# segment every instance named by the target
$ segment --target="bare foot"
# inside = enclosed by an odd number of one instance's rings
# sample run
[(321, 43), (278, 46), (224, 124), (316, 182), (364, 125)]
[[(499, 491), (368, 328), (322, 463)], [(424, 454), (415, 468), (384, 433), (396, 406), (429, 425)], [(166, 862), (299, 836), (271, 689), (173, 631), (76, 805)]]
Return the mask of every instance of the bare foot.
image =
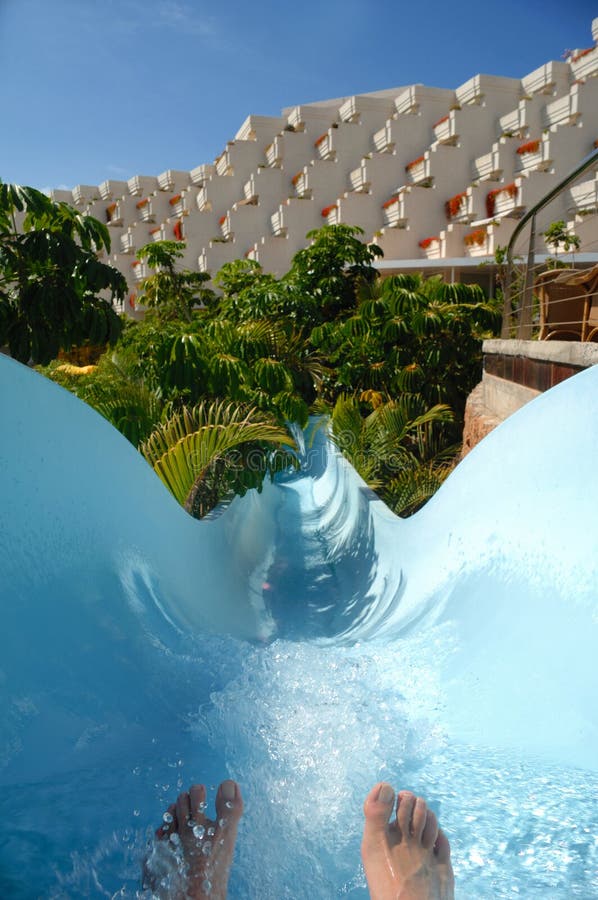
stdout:
[(371, 900), (454, 900), (454, 880), (448, 839), (439, 828), (435, 814), (427, 808), (425, 801), (408, 791), (401, 791), (397, 797), (396, 819), (389, 823), (394, 804), (394, 790), (388, 783), (379, 783), (369, 793), (364, 803), (365, 823), (362, 845), (362, 857)]
[(164, 824), (155, 832), (159, 843), (154, 852), (145, 863), (144, 884), (151, 888), (155, 896), (169, 900), (187, 900), (226, 900), (229, 873), (234, 852), (238, 823), (243, 811), (243, 803), (239, 786), (234, 781), (228, 780), (220, 784), (216, 797), (216, 820), (209, 819), (205, 814), (207, 807), (205, 786), (193, 785), (188, 792), (181, 793), (164, 815)]

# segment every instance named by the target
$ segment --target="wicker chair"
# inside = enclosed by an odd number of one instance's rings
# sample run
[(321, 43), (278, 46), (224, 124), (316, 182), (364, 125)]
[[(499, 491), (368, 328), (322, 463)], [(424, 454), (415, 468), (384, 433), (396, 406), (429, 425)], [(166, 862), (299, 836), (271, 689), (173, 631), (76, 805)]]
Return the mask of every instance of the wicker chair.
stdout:
[[(543, 340), (598, 340), (598, 266), (588, 270), (554, 269), (543, 273), (538, 276), (535, 283), (535, 289), (540, 302), (540, 322), (541, 328), (539, 338)], [(594, 309), (593, 299), (597, 305)]]

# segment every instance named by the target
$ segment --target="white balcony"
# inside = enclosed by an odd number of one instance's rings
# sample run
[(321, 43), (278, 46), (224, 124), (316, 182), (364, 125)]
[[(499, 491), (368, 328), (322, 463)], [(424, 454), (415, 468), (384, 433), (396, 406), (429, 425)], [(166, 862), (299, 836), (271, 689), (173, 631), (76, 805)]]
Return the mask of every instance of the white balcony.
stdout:
[(521, 100), (518, 105), (517, 108), (499, 118), (499, 125), (500, 131), (503, 136), (512, 137), (512, 136), (522, 138), (526, 135), (527, 131), (526, 100)]
[(167, 239), (166, 232), (166, 227), (163, 223), (149, 230), (149, 235), (153, 241), (159, 241)]
[(442, 255), (442, 242), (440, 236), (430, 236), (419, 241), (419, 246), (423, 256), (429, 259), (439, 259)]
[(117, 227), (123, 225), (123, 212), (122, 205), (119, 201), (115, 201), (106, 206), (106, 221), (109, 227)]
[(230, 148), (232, 147), (234, 142), (229, 142), (226, 148), (215, 161), (215, 166), (216, 174), (220, 176), (231, 175), (233, 174), (234, 170)]
[(351, 191), (361, 193), (368, 193), (372, 182), (368, 179), (367, 160), (362, 160), (360, 166), (349, 173), (349, 183)]
[(525, 174), (537, 171), (547, 171), (552, 168), (553, 162), (550, 153), (550, 142), (546, 139), (528, 141), (517, 149), (517, 153), (519, 160), (519, 165), (518, 174)]
[(325, 160), (332, 160), (336, 157), (336, 152), (334, 147), (334, 143), (331, 131), (328, 131), (319, 136), (314, 143), (314, 146), (320, 159)]
[(486, 199), (486, 210), (488, 219), (494, 216), (501, 217), (510, 217), (519, 218), (524, 211), (525, 207), (521, 199), (521, 179), (517, 179), (516, 181), (493, 190), (488, 193)]
[(573, 85), (570, 92), (563, 97), (547, 105), (543, 113), (544, 126), (548, 128), (554, 128), (566, 125), (575, 125), (580, 117), (579, 100), (579, 85)]
[(235, 140), (244, 141), (253, 141), (262, 140), (267, 136), (282, 130), (285, 125), (285, 119), (281, 117), (263, 116), (249, 115), (245, 120), (235, 135)]
[(78, 206), (86, 205), (100, 198), (99, 186), (83, 185), (77, 185), (72, 191), (72, 200), (74, 204)]
[(219, 225), (222, 237), (226, 241), (232, 240), (233, 235), (230, 214), (230, 212), (228, 212), (219, 218)]
[(465, 255), (471, 257), (491, 257), (494, 253), (494, 237), (492, 225), (477, 228), (464, 235), (463, 242)]
[(169, 215), (179, 218), (188, 214), (187, 209), (187, 199), (185, 195), (179, 193), (170, 198), (168, 202), (170, 208)]
[(340, 213), (338, 203), (330, 204), (321, 210), (321, 215), (326, 225), (333, 225), (340, 224)]
[(274, 138), (273, 142), (266, 147), (265, 152), (266, 163), (268, 167), (279, 168), (282, 162), (284, 153), (284, 145), (282, 137), (278, 136)]
[(498, 180), (502, 174), (502, 170), (500, 162), (500, 157), (499, 144), (494, 144), (490, 152), (476, 158), (473, 162), (472, 166), (473, 180), (484, 181)]
[(390, 153), (394, 150), (395, 144), (392, 134), (392, 120), (388, 120), (386, 124), (373, 135), (373, 143), (376, 151), (383, 153)]
[(568, 193), (569, 195), (568, 208), (569, 212), (579, 215), (587, 215), (598, 212), (598, 180), (594, 178), (571, 187)]
[(107, 200), (117, 199), (128, 193), (128, 186), (126, 181), (106, 180), (99, 185), (99, 193), (102, 199)]
[(384, 223), (387, 227), (394, 228), (405, 228), (407, 223), (407, 219), (405, 207), (405, 192), (401, 191), (395, 196), (386, 201), (382, 206)]
[(136, 260), (131, 264), (132, 266), (134, 277), (137, 282), (140, 282), (149, 276), (150, 272), (149, 268), (145, 262)]
[(292, 184), (295, 190), (297, 197), (303, 199), (309, 199), (312, 195), (312, 191), (309, 185), (309, 177), (308, 173), (305, 169), (296, 173), (292, 180)]
[(526, 95), (543, 94), (551, 95), (555, 93), (558, 87), (564, 89), (568, 83), (569, 73), (569, 66), (565, 63), (551, 61), (536, 69), (522, 79), (522, 87)]
[(121, 252), (128, 254), (134, 253), (136, 248), (135, 245), (134, 236), (131, 230), (128, 230), (125, 234), (121, 235), (120, 240)]
[(457, 119), (457, 110), (452, 110), (433, 125), (433, 129), (435, 138), (439, 143), (452, 145), (457, 143), (459, 138)]
[(413, 115), (417, 114), (427, 105), (431, 103), (437, 108), (448, 108), (457, 101), (453, 90), (430, 87), (419, 84), (415, 84), (410, 86), (401, 92), (395, 99), (395, 110), (397, 115)]
[(198, 191), (196, 198), (196, 206), (200, 212), (207, 212), (212, 210), (212, 204), (209, 198), (207, 188), (204, 184)]
[(272, 235), (278, 237), (286, 237), (287, 233), (287, 228), (285, 224), (285, 218), (283, 209), (282, 208), (271, 216), (270, 220), (271, 224)]
[(574, 54), (570, 61), (572, 72), (575, 79), (585, 79), (594, 76), (598, 73), (598, 47), (594, 47), (579, 51)]
[(72, 190), (67, 190), (55, 189), (50, 191), (50, 199), (57, 203), (66, 203), (71, 206), (73, 202)]
[(155, 223), (156, 219), (151, 198), (145, 197), (136, 203), (136, 208), (138, 211), (140, 220), (148, 224)]
[(142, 176), (136, 175), (129, 179), (127, 183), (129, 192), (133, 196), (140, 196), (149, 194), (158, 189), (158, 185), (157, 178), (153, 176)]
[(425, 154), (408, 163), (405, 169), (409, 183), (418, 186), (430, 186), (432, 182), (430, 156), (428, 151)]
[(157, 176), (158, 186), (161, 191), (179, 191), (189, 185), (191, 179), (189, 171), (177, 170), (167, 170)]
[(196, 167), (189, 173), (192, 183), (202, 188), (208, 180), (215, 174), (215, 166), (212, 164), (203, 164)]
[(445, 212), (447, 220), (453, 223), (460, 224), (467, 224), (472, 221), (477, 217), (473, 209), (473, 196), (472, 189), (468, 188), (467, 190), (457, 194), (448, 199), (445, 204)]

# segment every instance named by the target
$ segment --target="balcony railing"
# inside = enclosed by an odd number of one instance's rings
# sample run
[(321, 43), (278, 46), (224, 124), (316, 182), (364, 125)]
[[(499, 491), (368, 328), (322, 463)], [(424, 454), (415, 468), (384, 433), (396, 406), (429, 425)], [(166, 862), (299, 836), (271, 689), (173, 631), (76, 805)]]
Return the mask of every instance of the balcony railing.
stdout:
[(573, 85), (569, 93), (563, 97), (556, 100), (546, 106), (543, 116), (544, 126), (550, 128), (567, 125), (575, 125), (580, 117), (579, 100), (579, 85)]
[(122, 253), (129, 254), (135, 252), (135, 243), (133, 233), (129, 231), (120, 236), (120, 244)]
[(99, 185), (99, 193), (102, 199), (107, 200), (117, 199), (128, 193), (128, 186), (126, 181), (106, 180)]
[(149, 194), (158, 189), (158, 182), (156, 177), (152, 176), (141, 176), (137, 175), (130, 178), (127, 183), (129, 192), (132, 196), (140, 196), (145, 194)]
[(215, 166), (212, 164), (203, 164), (191, 170), (190, 175), (191, 181), (196, 185), (200, 187), (204, 186), (207, 181), (215, 174)]
[(407, 180), (410, 184), (428, 187), (432, 184), (430, 155), (427, 151), (425, 154), (410, 162), (405, 168)]
[(359, 193), (368, 193), (372, 182), (368, 179), (367, 162), (363, 161), (362, 162), (359, 167), (351, 171), (349, 175), (349, 180), (350, 190)]
[(522, 79), (522, 86), (525, 93), (531, 95), (540, 93), (549, 95), (554, 93), (555, 89), (559, 83), (566, 84), (568, 77), (568, 67), (566, 63), (561, 63), (552, 61), (541, 66)]
[(394, 150), (395, 144), (392, 134), (392, 120), (386, 122), (386, 124), (373, 135), (373, 142), (375, 150), (382, 153), (390, 153)]
[(500, 159), (500, 155), (499, 144), (494, 144), (491, 151), (475, 159), (472, 164), (473, 176), (474, 180), (483, 181), (487, 181), (498, 180), (502, 174), (502, 169)]
[(307, 171), (301, 170), (295, 174), (295, 175), (292, 179), (292, 183), (297, 197), (303, 199), (309, 199), (312, 195), (312, 191), (309, 184), (309, 175)]
[(72, 196), (74, 204), (78, 206), (89, 204), (95, 200), (99, 199), (100, 195), (99, 186), (83, 185), (77, 185), (72, 191)]
[(383, 205), (383, 215), (385, 226), (393, 228), (402, 228), (406, 227), (407, 219), (405, 208), (405, 192), (400, 192), (395, 196), (386, 201)]
[(505, 136), (522, 138), (526, 135), (528, 126), (527, 123), (527, 101), (523, 100), (518, 104), (517, 108), (499, 118), (499, 125), (501, 134)]
[(273, 168), (279, 168), (281, 165), (284, 153), (284, 145), (282, 139), (278, 135), (265, 149), (266, 165)]
[(323, 134), (316, 140), (314, 145), (319, 158), (323, 160), (332, 160), (336, 155), (333, 138), (331, 132), (327, 132)]
[(572, 214), (581, 215), (586, 215), (598, 212), (598, 180), (595, 176), (592, 180), (585, 181), (571, 187), (568, 192), (569, 196), (568, 209)]
[(519, 160), (519, 173), (530, 173), (536, 171), (547, 171), (552, 167), (553, 161), (551, 156), (549, 139), (545, 138), (524, 143), (517, 149), (517, 153)]
[(433, 127), (435, 139), (442, 144), (456, 144), (459, 138), (458, 128), (456, 114), (457, 110), (451, 110), (448, 114), (440, 119)]
[(279, 210), (272, 215), (270, 219), (272, 234), (277, 237), (286, 237), (287, 233), (287, 228), (285, 225), (283, 210)]
[(598, 72), (598, 46), (581, 51), (574, 55), (570, 61), (572, 71), (575, 79), (584, 79), (595, 76)]

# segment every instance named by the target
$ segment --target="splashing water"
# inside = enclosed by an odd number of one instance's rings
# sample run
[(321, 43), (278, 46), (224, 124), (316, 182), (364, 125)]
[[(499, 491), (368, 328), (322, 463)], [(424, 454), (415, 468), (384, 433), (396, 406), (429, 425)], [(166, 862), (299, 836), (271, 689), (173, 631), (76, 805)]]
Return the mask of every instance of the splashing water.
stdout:
[[(595, 548), (594, 454), (598, 441), (598, 372), (590, 370), (544, 395), (505, 423), (465, 460), (424, 510), (404, 523), (390, 514), (318, 430), (308, 431), (302, 470), (245, 497), (210, 522), (194, 522), (180, 509), (136, 452), (102, 419), (66, 392), (0, 356), (0, 473), (0, 583), (3, 608), (0, 667), (0, 897), (141, 897), (140, 872), (148, 841), (179, 791), (202, 779), (212, 808), (216, 785), (226, 776), (241, 781), (246, 804), (228, 896), (245, 900), (293, 900), (367, 896), (358, 857), (363, 796), (381, 778), (426, 795), (451, 839), (459, 897), (587, 898), (598, 895), (595, 833), (597, 792), (595, 635), (598, 570)], [(173, 883), (179, 875), (165, 864), (164, 877)]]

